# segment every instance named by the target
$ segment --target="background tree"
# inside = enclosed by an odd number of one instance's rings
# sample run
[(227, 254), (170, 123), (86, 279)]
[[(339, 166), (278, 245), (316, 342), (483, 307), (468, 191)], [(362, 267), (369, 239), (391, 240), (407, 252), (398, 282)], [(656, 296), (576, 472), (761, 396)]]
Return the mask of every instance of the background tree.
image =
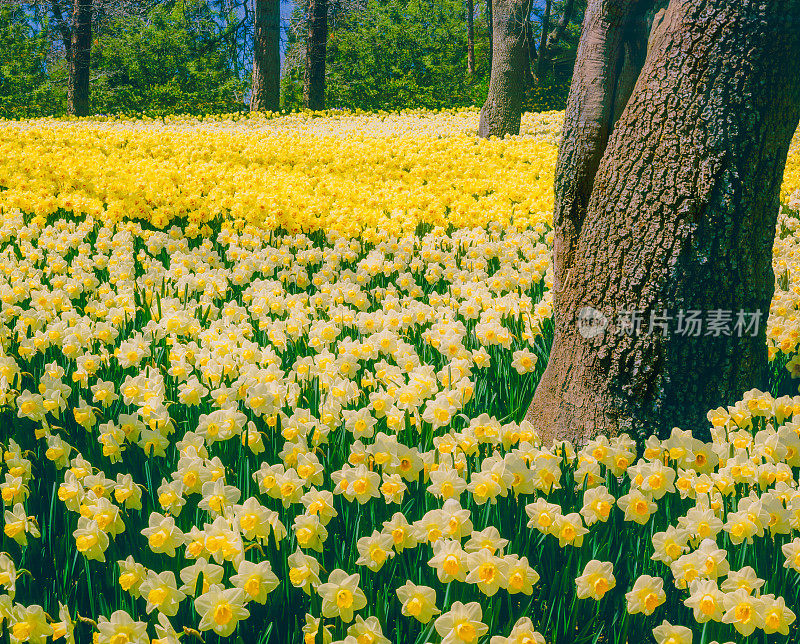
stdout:
[(304, 104), (306, 108), (314, 110), (321, 110), (325, 108), (326, 66), (326, 54), (328, 34), (328, 0), (309, 0), (307, 26), (305, 75), (304, 80)]
[(254, 52), (250, 106), (251, 111), (275, 111), (279, 110), (280, 94), (280, 0), (254, 0), (255, 25), (254, 46)]
[(92, 0), (72, 0), (71, 21), (65, 20), (60, 0), (51, 0), (51, 5), (53, 17), (62, 37), (68, 65), (67, 110), (69, 114), (80, 116), (89, 114), (90, 74), (91, 49), (92, 45)]
[[(771, 257), (779, 205), (779, 192), (790, 141), (800, 119), (800, 2), (796, 0), (674, 0), (656, 18), (660, 3), (644, 0), (590, 0), (584, 23), (556, 171), (554, 286), (555, 335), (550, 360), (527, 415), (546, 438), (570, 439), (580, 444), (596, 434), (627, 432), (640, 438), (678, 426), (700, 434), (707, 429), (706, 410), (735, 402), (750, 387), (764, 387), (767, 362), (765, 327), (774, 285)], [(757, 333), (715, 332), (698, 336), (678, 333), (681, 310), (721, 315), (742, 311), (761, 318)], [(619, 333), (622, 312), (638, 312), (644, 322), (642, 333)], [(589, 318), (611, 321), (605, 332), (596, 334), (578, 321), (587, 317), (586, 306), (598, 311)], [(666, 317), (672, 317), (666, 334), (657, 332)], [(655, 333), (646, 334), (652, 318)]]
[(548, 38), (550, 26), (550, 18), (553, 4), (552, 0), (545, 0), (545, 7), (541, 23), (541, 32), (536, 65), (536, 79), (541, 80), (544, 75), (544, 67), (545, 55), (548, 45)]
[[(575, 57), (579, 30), (575, 21), (583, 16), (580, 5), (586, 0), (519, 0), (494, 0), (492, 4), (493, 23), (491, 31), (493, 49), (491, 79), (481, 116), (479, 136), (501, 136), (518, 133), (522, 109), (538, 110), (555, 109), (566, 99), (566, 84), (571, 74), (571, 64)], [(557, 73), (554, 61), (560, 58)], [(551, 31), (550, 26), (555, 21), (558, 25)]]
[(525, 82), (524, 69), (526, 64), (525, 33), (526, 10), (529, 6), (526, 0), (493, 0), (492, 5), (493, 22), (491, 30), (493, 34), (493, 50), (490, 82), (486, 101), (481, 109), (478, 134), (482, 137), (499, 136), (519, 133)]
[(5, 5), (0, 7), (0, 114), (16, 118), (38, 116), (48, 111), (54, 100), (54, 92), (49, 82), (47, 71), (47, 60), (50, 47), (50, 36), (47, 22), (34, 20), (32, 16), (26, 16), (20, 6)]
[(468, 37), (467, 54), (467, 66), (468, 72), (471, 76), (475, 73), (475, 50), (474, 27), (474, 10), (475, 12), (474, 0), (467, 0), (467, 33)]
[[(548, 3), (544, 0), (527, 0), (529, 6), (526, 10), (525, 32), (524, 36), (527, 58), (524, 69), (525, 93), (524, 109), (535, 111), (543, 109), (562, 109), (566, 103), (572, 71), (574, 67), (580, 33), (580, 28), (586, 6), (586, 0), (552, 0)], [(549, 32), (544, 29), (546, 22), (548, 27), (555, 25)]]
[[(105, 113), (146, 111), (152, 114), (183, 112), (200, 113), (242, 110), (247, 95), (253, 60), (253, 12), (248, 10), (252, 0), (92, 0), (91, 5), (91, 55), (89, 61), (89, 113)], [(12, 117), (67, 113), (67, 99), (70, 77), (74, 0), (19, 2), (15, 0), (0, 0), (0, 10), (5, 12), (0, 24), (0, 37), (6, 33), (14, 36), (0, 52), (0, 66), (5, 70), (0, 76), (0, 115)], [(2, 100), (3, 89), (13, 87), (29, 87), (26, 95), (14, 92), (15, 99)]]
[[(555, 0), (547, 0), (540, 24), (540, 45), (534, 56), (537, 82), (544, 83), (548, 65), (552, 66), (554, 60), (559, 54), (559, 49), (564, 49), (563, 53), (567, 55), (564, 61), (568, 65), (571, 73), (577, 51), (577, 39), (574, 40), (574, 48), (566, 41), (569, 35), (569, 29), (572, 24), (577, 12), (577, 5), (576, 0), (564, 0), (558, 5)], [(557, 24), (551, 31), (550, 28), (557, 17)], [(585, 0), (582, 0), (583, 10), (585, 10)]]
[(537, 47), (534, 35), (534, 28), (531, 13), (534, 2), (534, 0), (526, 0), (525, 17), (523, 27), (524, 56), (525, 60), (523, 68), (523, 75), (526, 88), (532, 87), (536, 84), (534, 74), (535, 74), (537, 57)]
[(92, 105), (95, 112), (109, 113), (121, 111), (129, 113), (146, 112), (151, 114), (188, 113), (201, 114), (242, 110), (249, 79), (237, 71), (236, 29), (240, 20), (220, 14), (205, 2), (194, 1), (183, 3), (162, 3), (144, 14), (118, 17), (104, 27), (95, 47), (92, 66), (93, 82)]
[(492, 66), (493, 48), (493, 0), (485, 0), (486, 18), (488, 33), (489, 46), (488, 49), (488, 67), (490, 70)]
[[(488, 83), (488, 69), (485, 64), (487, 29), (481, 13), (476, 10), (475, 31), (476, 74), (468, 75), (467, 52), (464, 0), (366, 0), (359, 4), (352, 2), (329, 11), (330, 30), (327, 49), (326, 102), (329, 107), (359, 109), (449, 108), (473, 105), (483, 101)], [(303, 33), (304, 18), (299, 9), (292, 21), (282, 83), (284, 104), (288, 109), (302, 105), (302, 79), (305, 57)]]
[[(92, 0), (89, 111), (106, 113), (147, 111), (153, 115), (180, 111), (196, 113), (239, 111), (251, 102), (255, 56), (255, 6), (253, 0)], [(474, 73), (469, 74), (469, 30), (463, 29), (467, 18), (464, 0), (328, 0), (328, 28), (325, 70), (325, 103), (333, 107), (357, 109), (443, 108), (482, 105), (488, 93), (490, 32), (486, 19), (488, 0), (474, 1)], [(0, 0), (0, 6), (10, 10), (5, 25), (15, 33), (14, 41), (0, 53), (14, 71), (1, 81), (7, 89), (18, 83), (31, 85), (29, 101), (0, 101), (0, 114), (7, 116), (65, 114), (69, 71), (67, 48), (71, 46), (73, 0), (58, 0), (62, 22), (53, 17), (52, 0)], [(564, 108), (585, 0), (574, 0), (575, 8), (560, 40), (553, 40), (569, 0), (552, 0), (551, 23), (558, 26), (549, 33), (544, 79), (534, 83), (538, 43), (541, 39), (542, 0), (528, 0), (526, 35), (531, 59), (526, 65), (522, 108), (533, 111)], [(309, 0), (281, 1), (282, 12), (294, 6), (291, 20), (281, 19), (281, 37), (286, 36), (281, 84), (282, 106), (290, 110), (303, 106)], [(37, 74), (24, 76), (17, 51), (39, 49), (44, 55)], [(60, 25), (70, 34), (65, 43)]]

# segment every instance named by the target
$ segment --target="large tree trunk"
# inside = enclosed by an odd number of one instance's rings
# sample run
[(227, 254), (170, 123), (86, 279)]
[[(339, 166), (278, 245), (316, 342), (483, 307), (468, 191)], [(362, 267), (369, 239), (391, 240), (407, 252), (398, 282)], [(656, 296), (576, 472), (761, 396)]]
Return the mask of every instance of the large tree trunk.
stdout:
[(328, 28), (327, 19), (327, 0), (310, 0), (308, 10), (308, 27), (306, 45), (306, 58), (304, 88), (304, 103), (306, 108), (314, 110), (322, 110), (325, 106), (325, 81), (326, 55)]
[(275, 111), (279, 110), (280, 88), (280, 0), (255, 0), (254, 59), (250, 111)]
[(524, 87), (524, 66), (526, 61), (524, 31), (526, 0), (494, 0), (492, 4), (493, 16), (493, 56), (488, 97), (480, 113), (479, 136), (483, 137), (496, 136), (501, 137), (507, 134), (519, 134)]
[(73, 115), (84, 116), (89, 114), (90, 70), (92, 7), (92, 0), (73, 0), (73, 13), (70, 46), (67, 50), (69, 67), (67, 101), (68, 112)]
[(475, 72), (474, 32), (474, 0), (467, 0), (467, 24), (468, 40), (467, 61), (468, 73), (471, 77)]
[[(635, 0), (589, 0), (566, 116), (556, 175), (554, 290), (555, 335), (550, 359), (527, 416), (546, 439), (569, 439), (581, 445), (596, 435), (626, 432), (640, 439), (676, 426), (706, 435), (708, 409), (734, 403), (747, 389), (764, 386), (767, 367), (765, 326), (774, 287), (771, 257), (779, 204), (779, 195), (789, 144), (800, 119), (800, 0), (672, 0), (646, 42), (642, 40), (657, 5)], [(701, 311), (701, 336), (679, 332), (680, 312)], [(739, 310), (760, 318), (757, 332), (736, 327)], [(722, 311), (732, 312), (728, 336), (713, 329), (726, 327)], [(643, 322), (638, 332), (627, 313), (638, 312)], [(640, 73), (636, 68), (645, 51), (647, 56)], [(661, 334), (663, 316), (673, 316)]]

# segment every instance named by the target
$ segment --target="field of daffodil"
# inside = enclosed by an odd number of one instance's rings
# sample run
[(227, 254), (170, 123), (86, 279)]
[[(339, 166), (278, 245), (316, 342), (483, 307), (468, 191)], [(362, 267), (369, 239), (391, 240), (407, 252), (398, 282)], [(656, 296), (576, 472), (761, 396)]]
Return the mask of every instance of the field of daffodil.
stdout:
[(0, 122), (0, 489), (5, 512), (0, 543), (0, 642), (324, 644), (457, 644), (799, 642), (796, 613), (800, 604), (800, 249), (800, 149), (795, 145), (786, 173), (775, 257), (776, 293), (767, 328), (774, 390), (750, 392), (734, 406), (709, 411), (710, 443), (677, 429), (638, 446), (625, 436), (576, 446), (541, 444), (535, 426), (522, 420), (547, 359), (552, 333), (550, 283), (552, 180), (561, 114), (527, 114), (519, 139), (478, 141), (476, 111), (292, 115), (269, 120), (252, 118)]

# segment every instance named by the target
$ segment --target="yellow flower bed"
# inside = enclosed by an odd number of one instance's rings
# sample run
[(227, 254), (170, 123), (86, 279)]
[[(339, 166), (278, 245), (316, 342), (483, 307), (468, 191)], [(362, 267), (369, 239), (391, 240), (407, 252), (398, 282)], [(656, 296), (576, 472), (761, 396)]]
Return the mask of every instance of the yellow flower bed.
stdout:
[(109, 222), (138, 220), (162, 229), (178, 218), (186, 224), (186, 234), (210, 233), (203, 225), (220, 218), (293, 232), (323, 230), (373, 240), (388, 232), (395, 235), (413, 233), (419, 223), (437, 226), (485, 226), (492, 221), (521, 228), (551, 219), (555, 137), (561, 113), (527, 116), (523, 140), (483, 141), (474, 136), (477, 114), (471, 111), (429, 115), (415, 113), (355, 118), (349, 115), (320, 118), (290, 116), (268, 121), (256, 118), (239, 121), (193, 120), (79, 122), (43, 120), (3, 124), (0, 128), (0, 185), (8, 188), (0, 197), (0, 206), (47, 217), (62, 209)]
[[(568, 444), (542, 445), (534, 426), (520, 420), (547, 359), (550, 319), (550, 187), (560, 115), (527, 115), (522, 139), (478, 142), (475, 111), (438, 114), (293, 116), (274, 121), (64, 122), (5, 123), (0, 130), (0, 335), (0, 497), (5, 508), (0, 553), (0, 623), (12, 642), (87, 641), (109, 644), (191, 641), (497, 644), (557, 642), (717, 642), (798, 641), (795, 611), (800, 601), (800, 398), (750, 391), (738, 404), (709, 412), (710, 442), (677, 429), (665, 440), (598, 439), (579, 450)], [(797, 174), (789, 165), (775, 262), (778, 288), (768, 331), (776, 379), (794, 374), (794, 316), (800, 281), (795, 264)]]

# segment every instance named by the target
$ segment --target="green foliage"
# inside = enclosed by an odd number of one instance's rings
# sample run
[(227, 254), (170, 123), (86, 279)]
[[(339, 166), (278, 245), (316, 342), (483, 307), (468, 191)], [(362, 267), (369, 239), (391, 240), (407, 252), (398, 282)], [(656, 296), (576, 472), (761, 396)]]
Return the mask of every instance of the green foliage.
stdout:
[[(488, 82), (488, 71), (486, 26), (480, 17), (476, 22), (476, 59), (478, 67), (473, 78), (467, 74), (467, 35), (465, 11), (461, 0), (369, 0), (363, 9), (349, 14), (339, 27), (330, 33), (328, 47), (327, 104), (332, 107), (373, 110), (381, 109), (427, 108), (431, 109), (472, 105), (483, 102)], [(284, 79), (285, 107), (300, 107), (302, 74), (290, 73)]]
[[(236, 111), (244, 108), (244, 98), (249, 81), (245, 74), (239, 73), (237, 41), (241, 31), (234, 17), (222, 15), (206, 0), (186, 0), (157, 5), (147, 13), (113, 17), (98, 30), (96, 24), (91, 56), (91, 109), (93, 113), (145, 113), (151, 115), (178, 113), (204, 114)], [(61, 115), (65, 113), (68, 69), (60, 39), (47, 22), (39, 22), (34, 14), (23, 9), (3, 7), (0, 11), (0, 117), (23, 118), (45, 115)]]
[(0, 11), (0, 117), (25, 118), (53, 112), (57, 110), (55, 93), (48, 80), (46, 62), (50, 45), (47, 35), (47, 25), (38, 29), (32, 21), (28, 21), (20, 8), (2, 7)]
[[(91, 112), (160, 115), (179, 113), (206, 114), (244, 110), (248, 86), (251, 30), (242, 27), (241, 17), (225, 14), (225, 4), (212, 0), (185, 0), (155, 3), (149, 11), (107, 13), (92, 28)], [(367, 0), (357, 9), (340, 7), (331, 14), (327, 71), (327, 105), (332, 108), (378, 110), (450, 108), (483, 104), (490, 77), (489, 40), (484, 1), (475, 1), (475, 74), (467, 73), (467, 20), (464, 0)], [(22, 3), (0, 10), (0, 117), (19, 118), (65, 114), (68, 71), (60, 33), (47, 22), (43, 12)], [(525, 108), (533, 111), (564, 109), (579, 30), (577, 22), (570, 27), (546, 66), (544, 79), (526, 90)], [(302, 2), (297, 4), (291, 23), (296, 27), (287, 32), (288, 47), (282, 82), (283, 108), (302, 108), (303, 62)], [(538, 28), (534, 11), (534, 31)]]
[(558, 110), (565, 109), (570, 87), (569, 78), (565, 82), (536, 85), (527, 90), (524, 107), (527, 111), (538, 112)]
[(119, 20), (111, 25), (107, 33), (96, 41), (93, 52), (93, 70), (92, 103), (94, 112), (110, 113), (121, 112), (147, 112), (153, 114), (230, 112), (243, 108), (243, 97), (248, 83), (235, 75), (232, 48), (224, 41), (231, 36), (218, 28), (206, 2), (197, 1), (157, 7), (145, 18), (133, 17)]

